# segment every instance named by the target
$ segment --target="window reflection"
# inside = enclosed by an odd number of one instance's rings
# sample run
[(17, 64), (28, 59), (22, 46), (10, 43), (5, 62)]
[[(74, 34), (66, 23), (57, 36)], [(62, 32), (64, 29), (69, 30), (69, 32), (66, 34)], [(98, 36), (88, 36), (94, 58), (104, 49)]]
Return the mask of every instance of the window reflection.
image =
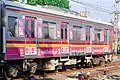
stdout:
[(43, 38), (46, 39), (56, 39), (56, 27), (57, 27), (56, 23), (44, 21), (43, 24)]
[(95, 41), (100, 41), (100, 37), (101, 33), (100, 35), (101, 29), (95, 29)]
[(17, 23), (17, 17), (8, 16), (8, 24), (7, 37), (12, 38), (16, 37), (17, 34), (15, 33), (16, 31), (15, 32)]
[(73, 40), (82, 40), (84, 38), (83, 34), (83, 30), (81, 29), (84, 29), (80, 26), (73, 26)]
[(25, 37), (28, 38), (34, 38), (34, 29), (35, 31), (34, 27), (35, 29), (34, 23), (35, 25), (35, 19), (31, 17), (26, 17), (25, 22)]

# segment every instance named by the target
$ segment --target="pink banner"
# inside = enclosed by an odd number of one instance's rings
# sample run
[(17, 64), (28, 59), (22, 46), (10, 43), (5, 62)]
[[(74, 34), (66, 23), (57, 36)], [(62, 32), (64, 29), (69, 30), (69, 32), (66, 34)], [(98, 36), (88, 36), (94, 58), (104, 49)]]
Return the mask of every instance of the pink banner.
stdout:
[(104, 31), (101, 31), (100, 34), (100, 41), (104, 41)]
[(91, 37), (90, 36), (91, 40), (91, 41), (95, 41), (95, 32), (94, 28), (89, 29), (91, 30), (91, 35), (90, 33)]
[[(6, 53), (7, 51), (6, 56), (7, 54), (7, 59), (20, 58), (24, 58), (25, 56), (29, 56), (30, 55), (32, 59), (32, 56), (37, 56), (38, 57), (39, 55), (39, 58), (50, 57), (58, 57), (66, 54), (66, 53), (61, 53), (61, 48), (25, 48), (27, 49), (23, 48), (7, 48)], [(83, 53), (89, 53), (91, 50), (92, 54), (104, 54), (106, 52), (111, 52), (113, 51), (109, 48), (104, 49), (106, 48), (92, 48), (90, 51), (90, 48), (70, 48), (70, 52), (68, 53), (78, 53), (76, 54)], [(67, 55), (71, 55), (69, 54), (67, 54)]]
[(38, 38), (42, 38), (42, 19), (38, 19)]
[(22, 48), (17, 49), (19, 50), (19, 53), (21, 57), (25, 56), (25, 50), (26, 49)]
[(85, 41), (86, 39), (86, 29), (84, 28), (82, 28), (81, 31), (80, 31), (82, 35), (81, 36), (81, 40)]
[(57, 27), (57, 38), (60, 38), (61, 36), (60, 27), (61, 29), (60, 24), (60, 22), (58, 22)]
[(24, 19), (20, 19), (19, 22), (19, 37), (24, 37), (24, 33), (25, 25), (25, 20)]
[(93, 54), (104, 54), (104, 48), (93, 48), (92, 50)]
[[(61, 55), (60, 48), (36, 48), (38, 49), (34, 48), (29, 48), (31, 49), (25, 48), (27, 49), (23, 48), (7, 48), (6, 53), (7, 60), (8, 59), (20, 58), (24, 58), (26, 56), (31, 56), (32, 59), (32, 56), (37, 56), (35, 57), (39, 56), (40, 58), (43, 57), (51, 57), (60, 56)], [(13, 53), (13, 51), (14, 51), (14, 52)]]
[(74, 39), (73, 38), (72, 27), (71, 25), (70, 27), (70, 40)]
[(55, 56), (53, 57), (57, 56), (60, 56), (60, 48), (38, 48), (38, 56), (43, 57)]
[(73, 52), (85, 52), (85, 48), (71, 48), (70, 50), (71, 54)]
[(31, 23), (32, 18), (28, 18), (28, 34), (30, 39), (31, 37), (31, 28), (32, 30), (31, 26), (32, 28)]

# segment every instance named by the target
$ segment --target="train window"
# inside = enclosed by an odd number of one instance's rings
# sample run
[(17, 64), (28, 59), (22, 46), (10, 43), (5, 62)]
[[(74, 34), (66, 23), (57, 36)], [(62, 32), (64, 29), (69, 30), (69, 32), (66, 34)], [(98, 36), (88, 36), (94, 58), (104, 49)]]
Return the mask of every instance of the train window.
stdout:
[(47, 22), (43, 22), (43, 26), (42, 24), (43, 28), (43, 37), (44, 39), (48, 39), (49, 37), (49, 32), (47, 31), (49, 31)]
[(104, 35), (104, 40), (106, 43), (107, 39), (107, 33), (106, 29), (104, 33), (105, 37)]
[(35, 25), (34, 27), (35, 21), (35, 19), (31, 17), (26, 17), (25, 22), (25, 34), (26, 38), (34, 38), (34, 31)]
[(78, 26), (73, 26), (73, 40), (81, 40), (82, 36), (81, 38), (82, 34), (81, 36), (82, 27)]
[(16, 37), (17, 33), (16, 35), (16, 29), (17, 21), (17, 17), (8, 16), (8, 25), (7, 36), (8, 38), (12, 38)]
[(50, 23), (48, 24), (49, 26), (49, 37), (52, 39), (56, 39), (56, 28), (58, 26), (54, 23)]
[(43, 35), (44, 39), (56, 39), (56, 27), (57, 27), (56, 23), (43, 21)]
[(89, 41), (90, 41), (90, 27), (86, 27), (86, 40)]
[(39, 19), (35, 20), (35, 26), (36, 24), (35, 29), (35, 37), (41, 39), (42, 37), (42, 33), (43, 35), (42, 30), (42, 26), (43, 22), (41, 18), (37, 18)]
[(80, 29), (80, 40), (85, 41), (86, 39), (86, 29), (84, 27)]
[(68, 32), (67, 28), (68, 30), (68, 23), (62, 22), (61, 25), (61, 39), (67, 40)]
[(65, 39), (67, 39), (67, 28), (65, 28)]
[(63, 39), (63, 28), (61, 28), (61, 39)]
[(95, 29), (95, 41), (100, 41), (100, 35), (101, 29)]
[(18, 37), (22, 37), (20, 38), (24, 37), (25, 33), (24, 35), (25, 30), (24, 32), (25, 24), (25, 20), (23, 19), (19, 19), (18, 22), (19, 22), (18, 31), (17, 30), (18, 34)]
[(106, 29), (104, 34), (105, 36), (104, 35), (105, 40), (104, 38), (105, 43), (109, 43), (111, 39), (110, 38), (111, 35), (109, 34), (111, 34), (108, 29)]
[(64, 39), (64, 26), (65, 25), (61, 24), (61, 39)]
[(110, 33), (109, 36), (109, 43), (112, 43), (112, 35), (113, 33), (111, 29), (111, 33), (109, 32)]
[(80, 38), (81, 34), (81, 28), (79, 26), (77, 29), (77, 38), (75, 39), (80, 40), (81, 36)]
[(77, 28), (75, 27), (73, 27), (73, 40), (77, 40)]
[(34, 32), (35, 28), (34, 30), (35, 27), (34, 24), (35, 26), (35, 22), (34, 17), (31, 21), (31, 37), (34, 38), (34, 34), (35, 36)]
[(110, 43), (110, 39), (109, 41), (110, 37), (110, 33), (108, 29), (107, 31), (107, 43)]
[(104, 41), (104, 30), (101, 30), (100, 33), (100, 41)]

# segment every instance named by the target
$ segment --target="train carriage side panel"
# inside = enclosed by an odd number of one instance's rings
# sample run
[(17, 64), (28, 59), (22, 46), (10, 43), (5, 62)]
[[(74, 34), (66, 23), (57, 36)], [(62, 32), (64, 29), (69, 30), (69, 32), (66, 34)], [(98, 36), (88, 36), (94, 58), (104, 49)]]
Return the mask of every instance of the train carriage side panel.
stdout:
[[(35, 49), (37, 51), (37, 56), (35, 55), (35, 56), (29, 56), (30, 57), (23, 56), (18, 58), (40, 58), (41, 55), (42, 57), (57, 57), (60, 56), (60, 51), (61, 51), (61, 44), (65, 46), (68, 46), (68, 43), (65, 42), (65, 41), (63, 43), (61, 43), (60, 39), (56, 39), (55, 41), (54, 39), (44, 39), (42, 38), (42, 39), (38, 39), (38, 42), (36, 42), (36, 39), (34, 38), (34, 40), (30, 40), (30, 39), (23, 39), (23, 41), (21, 42), (20, 39), (18, 39), (17, 38), (15, 40), (18, 40), (16, 42), (14, 42), (14, 44), (12, 42), (8, 41), (9, 44), (7, 44), (7, 47), (9, 47), (10, 48), (10, 45), (11, 47), (13, 46), (14, 48), (15, 46), (18, 47), (19, 49), (16, 49), (17, 50), (16, 53), (18, 53), (17, 51), (19, 51), (19, 54), (16, 55), (17, 56), (19, 55), (20, 56), (20, 51), (22, 54), (25, 54), (25, 47), (30, 47), (30, 46), (33, 46), (33, 47), (39, 46), (37, 47), (37, 49)], [(57, 24), (56, 24), (58, 26), (58, 25), (61, 26), (61, 24), (60, 24), (63, 21), (63, 22), (66, 22), (67, 21), (67, 22), (76, 22), (76, 23), (80, 23), (81, 21), (80, 19), (78, 20), (78, 19), (74, 19), (69, 17), (68, 19), (67, 17), (59, 16), (58, 15), (48, 14), (47, 13), (42, 13), (41, 11), (40, 13), (36, 12), (36, 11), (26, 10), (26, 9), (19, 9), (19, 8), (16, 8), (15, 10), (10, 10), (12, 11), (19, 14), (20, 15), (21, 14), (21, 16), (33, 16), (33, 17), (40, 17), (41, 18), (42, 17), (43, 19), (42, 19), (44, 21), (47, 22), (47, 24), (50, 24), (50, 23), (48, 23), (48, 22), (54, 22), (55, 21)], [(71, 51), (75, 51), (75, 52), (77, 51), (78, 53), (79, 51), (83, 51), (84, 50), (84, 53), (86, 49), (86, 46), (90, 46), (89, 44), (88, 45), (84, 45), (84, 43), (86, 44), (87, 43), (86, 40), (84, 42), (80, 42), (78, 41), (78, 43), (76, 43), (76, 41), (71, 41), (71, 43), (70, 44), (72, 44), (72, 45), (70, 45), (71, 46), (71, 49), (70, 49)], [(101, 43), (99, 42), (98, 43), (94, 43), (95, 45), (93, 46), (98, 47), (98, 46), (104, 47), (104, 46), (107, 46), (107, 45), (101, 45)], [(35, 43), (30, 43), (29, 44), (27, 43), (27, 46), (24, 40), (28, 41), (28, 42), (31, 42), (31, 41)], [(59, 29), (57, 27), (58, 31), (56, 31), (56, 33), (60, 34), (60, 32), (61, 30)], [(85, 48), (85, 49), (80, 49), (81, 46), (83, 46), (83, 45), (85, 46), (84, 48)], [(85, 28), (86, 28), (87, 24), (83, 22), (82, 25), (86, 25)], [(90, 24), (95, 24), (97, 26), (95, 22), (90, 22)], [(79, 45), (73, 45), (73, 44), (77, 44), (80, 43)], [(98, 52), (99, 50), (97, 49), (97, 50), (94, 50)], [(9, 55), (12, 56), (11, 54), (13, 54), (12, 52)], [(20, 47), (23, 47), (23, 49), (21, 49)], [(86, 21), (88, 23), (89, 21)], [(83, 44), (83, 45), (81, 45), (81, 43)], [(48, 52), (50, 55), (48, 55)], [(56, 21), (57, 19), (58, 21)], [(53, 27), (53, 25), (51, 27)], [(76, 49), (74, 49), (75, 47)], [(7, 52), (9, 52), (8, 50)], [(56, 55), (56, 53), (58, 54)], [(52, 19), (54, 19), (52, 20)], [(60, 21), (60, 23), (59, 22)], [(43, 25), (43, 23), (42, 24)], [(36, 44), (36, 43), (38, 43)], [(12, 46), (11, 45), (12, 44)], [(31, 49), (29, 48), (29, 49)], [(100, 51), (102, 51), (100, 50)], [(40, 51), (38, 52), (38, 51)], [(15, 56), (15, 54), (14, 55)], [(38, 55), (38, 54), (40, 54)], [(19, 9), (19, 10), (18, 9)], [(45, 20), (46, 20), (46, 21)], [(58, 23), (57, 23), (58, 22)], [(69, 32), (69, 31), (68, 31)], [(47, 33), (48, 33), (48, 32)], [(60, 36), (60, 35), (59, 35)], [(84, 36), (85, 36), (85, 35)], [(22, 39), (21, 39), (22, 40)], [(73, 50), (72, 50), (73, 49)], [(79, 49), (80, 49), (80, 50)], [(12, 51), (12, 50), (11, 50)], [(78, 51), (77, 50), (78, 50)], [(55, 54), (54, 53), (55, 53)], [(61, 55), (62, 56), (62, 55)], [(68, 56), (68, 55), (67, 55)], [(17, 58), (17, 57), (16, 58)]]
[[(15, 38), (7, 38), (7, 58), (10, 59), (14, 59), (18, 58), (16, 59), (25, 58), (35, 58), (35, 57), (31, 56), (32, 57), (26, 57), (25, 54), (25, 49), (26, 45), (28, 46), (31, 45), (31, 46), (35, 45), (31, 43), (30, 42), (29, 45), (24, 42), (26, 41), (25, 40), (24, 38), (20, 38), (19, 37)], [(38, 57), (37, 55), (36, 58), (42, 57), (51, 57), (55, 56), (54, 57), (59, 55), (60, 53), (60, 52), (59, 48), (61, 44), (62, 43), (58, 42), (58, 40), (43, 39), (38, 39), (38, 46), (37, 44), (38, 48), (37, 47), (38, 51)], [(15, 17), (17, 17), (18, 17), (18, 21), (20, 21), (19, 18), (21, 19), (23, 16), (34, 16), (31, 14), (27, 15), (23, 14), (21, 14), (13, 10), (8, 10), (8, 17), (9, 15), (12, 16), (13, 16), (15, 20)], [(54, 22), (56, 21), (51, 19), (47, 19), (47, 17), (46, 17), (39, 16), (42, 17), (44, 21), (50, 22)], [(19, 24), (17, 21), (18, 25), (18, 27), (22, 24), (24, 23)], [(29, 42), (29, 39), (26, 39), (27, 42), (28, 41)], [(14, 53), (12, 52), (14, 49)], [(9, 14), (14, 14), (12, 15)], [(15, 14), (16, 16), (14, 16)], [(23, 27), (25, 27), (24, 25)], [(59, 43), (59, 47), (58, 45)], [(56, 54), (53, 54), (54, 53)]]

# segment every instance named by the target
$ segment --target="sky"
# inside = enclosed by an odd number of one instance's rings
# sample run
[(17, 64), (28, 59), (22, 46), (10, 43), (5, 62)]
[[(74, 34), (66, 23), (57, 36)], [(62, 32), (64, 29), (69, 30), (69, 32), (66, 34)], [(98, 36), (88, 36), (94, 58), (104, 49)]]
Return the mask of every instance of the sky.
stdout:
[(104, 11), (111, 10), (109, 11), (110, 13), (107, 13), (102, 11), (98, 8), (88, 6), (73, 2), (74, 1), (70, 1), (71, 6), (71, 10), (77, 11), (78, 12), (87, 10), (88, 12), (89, 10), (89, 17), (93, 19), (105, 21), (110, 22), (112, 19), (113, 21), (113, 14), (110, 14), (113, 13), (114, 10), (119, 10), (118, 6), (116, 9), (114, 8), (115, 0), (75, 0), (80, 2), (87, 3), (89, 5), (93, 5), (91, 6), (98, 5), (100, 7), (104, 8), (102, 9), (108, 9)]

